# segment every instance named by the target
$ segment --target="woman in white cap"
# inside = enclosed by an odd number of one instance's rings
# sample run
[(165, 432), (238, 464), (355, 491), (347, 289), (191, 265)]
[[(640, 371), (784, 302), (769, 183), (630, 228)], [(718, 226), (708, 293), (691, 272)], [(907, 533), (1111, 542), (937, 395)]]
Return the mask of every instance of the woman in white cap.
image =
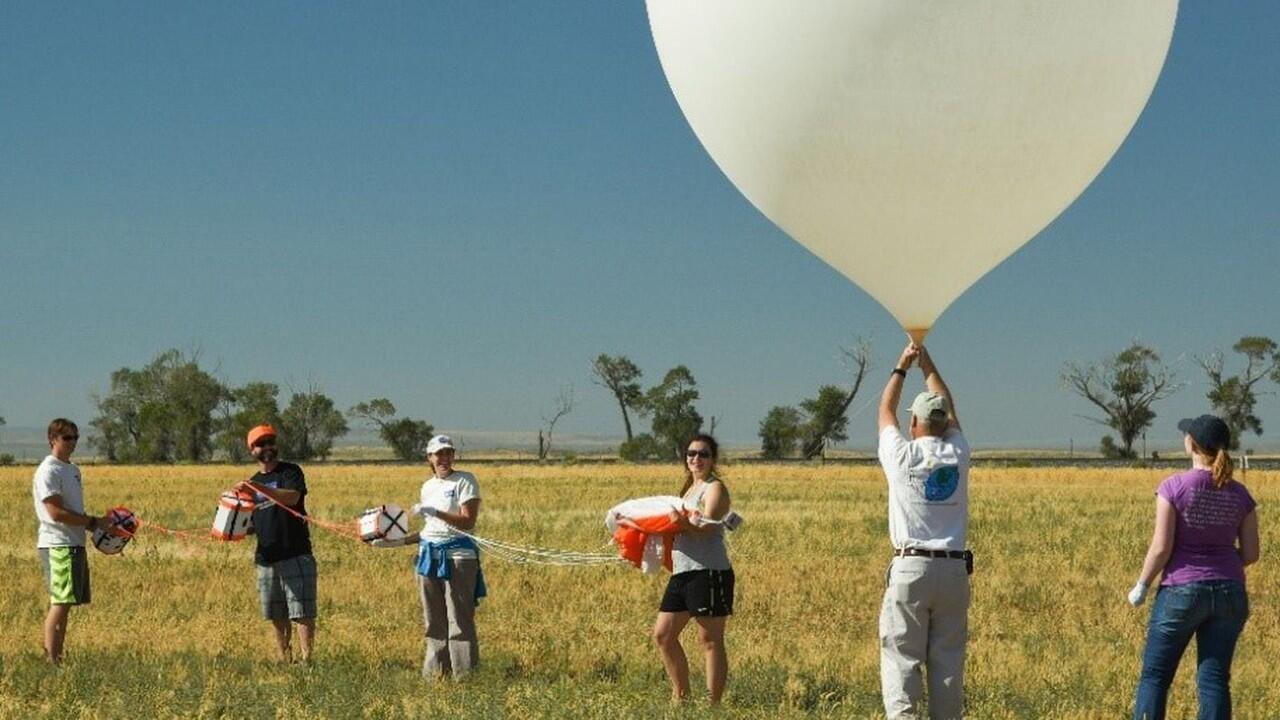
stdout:
[(1129, 594), (1129, 602), (1136, 607), (1144, 601), (1149, 585), (1160, 572), (1164, 574), (1152, 607), (1133, 717), (1138, 720), (1164, 719), (1168, 691), (1183, 653), (1193, 635), (1197, 644), (1197, 683), (1200, 718), (1231, 718), (1230, 668), (1236, 643), (1249, 614), (1244, 567), (1257, 561), (1260, 551), (1256, 503), (1244, 485), (1232, 479), (1233, 465), (1228, 453), (1230, 430), (1224, 421), (1210, 414), (1179, 422), (1192, 469), (1166, 478), (1157, 489), (1155, 529), (1138, 581)]
[(426, 649), (422, 673), (426, 677), (449, 675), (459, 678), (473, 671), (479, 660), (475, 616), (476, 605), (486, 592), (479, 561), (479, 550), (474, 541), (458, 531), (472, 531), (477, 520), (481, 498), (477, 481), (472, 474), (454, 469), (455, 447), (449, 436), (437, 435), (429, 441), (426, 454), (434, 474), (422, 485), (419, 502), (412, 509), (424, 519), (423, 529), (400, 540), (375, 540), (370, 543), (378, 548), (417, 543), (419, 547), (416, 568), (420, 583), (420, 596), (425, 623)]

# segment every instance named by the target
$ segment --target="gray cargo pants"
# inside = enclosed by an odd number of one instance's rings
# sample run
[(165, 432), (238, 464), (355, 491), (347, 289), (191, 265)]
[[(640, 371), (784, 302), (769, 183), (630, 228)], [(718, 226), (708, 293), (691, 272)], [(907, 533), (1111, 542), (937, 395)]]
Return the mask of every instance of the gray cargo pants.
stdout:
[(464, 559), (448, 559), (451, 577), (447, 580), (419, 576), (421, 601), (424, 617), (426, 648), (422, 672), (425, 677), (452, 674), (456, 679), (464, 676), (474, 669), (478, 662), (478, 643), (475, 622), (475, 594), (479, 564), (476, 558)]
[(895, 557), (890, 568), (879, 621), (882, 690), (886, 716), (890, 719), (916, 719), (924, 691), (922, 666), (927, 677), (928, 693), (928, 717), (934, 720), (948, 720), (963, 717), (963, 678), (967, 636), (967, 612), (970, 600), (970, 585), (964, 560), (918, 557)]

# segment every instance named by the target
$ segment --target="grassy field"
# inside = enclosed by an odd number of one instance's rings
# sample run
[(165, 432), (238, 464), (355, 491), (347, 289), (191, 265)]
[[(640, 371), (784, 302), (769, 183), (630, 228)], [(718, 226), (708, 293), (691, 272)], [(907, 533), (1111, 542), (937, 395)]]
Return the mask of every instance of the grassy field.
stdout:
[[(674, 710), (649, 632), (665, 580), (624, 567), (561, 568), (511, 565), (491, 557), (483, 565), (491, 593), (479, 612), (482, 670), (463, 683), (420, 679), (421, 625), (409, 549), (375, 550), (323, 531), (313, 533), (320, 570), (320, 628), (314, 665), (281, 667), (270, 662), (269, 625), (256, 614), (251, 544), (184, 541), (144, 531), (120, 557), (91, 553), (94, 602), (72, 612), (66, 664), (57, 672), (41, 660), (40, 630), (46, 602), (35, 552), (29, 468), (0, 468), (0, 717), (343, 717), (701, 717), (705, 704)], [(1147, 608), (1132, 611), (1124, 602), (1150, 535), (1154, 491), (1163, 470), (978, 469), (972, 475), (971, 543), (977, 554), (967, 676), (969, 715), (974, 718), (1110, 718), (1127, 716), (1137, 674)], [(733, 717), (880, 717), (876, 623), (888, 548), (883, 480), (874, 468), (725, 467), (727, 481), (746, 525), (730, 539), (740, 595), (728, 635), (731, 671), (723, 715)], [(478, 467), (484, 502), (477, 534), (509, 542), (590, 551), (604, 543), (603, 511), (624, 498), (678, 490), (679, 469), (647, 466), (583, 467)], [(172, 528), (207, 528), (219, 492), (250, 473), (246, 466), (118, 467), (86, 467), (85, 491), (91, 510), (124, 503), (144, 518)], [(1273, 679), (1280, 634), (1274, 609), (1280, 597), (1280, 577), (1268, 552), (1280, 542), (1280, 530), (1264, 509), (1278, 498), (1279, 473), (1250, 472), (1248, 483), (1262, 507), (1263, 559), (1249, 577), (1253, 614), (1237, 652), (1233, 685), (1238, 718), (1280, 716), (1280, 684)], [(354, 518), (368, 504), (411, 503), (426, 472), (408, 467), (314, 466), (307, 468), (312, 514), (330, 520)], [(1179, 671), (1169, 717), (1194, 718), (1194, 652)], [(700, 658), (692, 629), (685, 634), (698, 688), (702, 684)]]

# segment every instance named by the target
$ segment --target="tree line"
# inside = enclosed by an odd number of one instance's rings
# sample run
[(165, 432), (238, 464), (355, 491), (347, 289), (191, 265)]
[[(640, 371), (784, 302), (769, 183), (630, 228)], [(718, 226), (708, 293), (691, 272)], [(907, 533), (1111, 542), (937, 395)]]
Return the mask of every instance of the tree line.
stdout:
[[(1157, 417), (1153, 406), (1185, 387), (1155, 349), (1136, 342), (1119, 352), (1093, 364), (1066, 363), (1059, 374), (1064, 387), (1088, 401), (1103, 415), (1087, 418), (1116, 431), (1101, 438), (1098, 450), (1107, 458), (1136, 459), (1135, 443)], [(668, 371), (662, 382), (643, 392), (639, 381), (643, 373), (628, 357), (602, 354), (592, 364), (596, 383), (610, 390), (621, 412), (626, 439), (618, 451), (624, 459), (639, 460), (678, 455), (681, 440), (700, 430), (701, 418), (692, 403), (699, 398), (692, 375), (684, 365)], [(830, 445), (847, 440), (848, 411), (861, 388), (870, 364), (870, 345), (863, 341), (852, 348), (841, 348), (842, 359), (851, 376), (848, 386), (821, 385), (814, 396), (791, 406), (773, 406), (759, 423), (760, 455), (767, 459), (800, 458), (808, 460), (821, 456)], [(1242, 366), (1237, 373), (1227, 372), (1228, 356), (1219, 350), (1195, 361), (1206, 374), (1210, 388), (1205, 396), (1214, 412), (1223, 418), (1232, 431), (1232, 450), (1238, 449), (1246, 432), (1261, 436), (1264, 428), (1254, 409), (1264, 381), (1280, 383), (1280, 348), (1270, 337), (1244, 336), (1232, 346), (1234, 364)], [(632, 416), (651, 419), (652, 431), (634, 434)]]
[[(90, 443), (110, 462), (156, 463), (209, 461), (218, 453), (237, 463), (250, 459), (243, 439), (251, 427), (268, 422), (280, 429), (283, 455), (300, 460), (327, 459), (337, 438), (349, 433), (349, 419), (374, 429), (398, 460), (420, 461), (434, 429), (427, 421), (400, 416), (389, 398), (376, 398), (355, 404), (344, 412), (316, 385), (291, 390), (282, 409), (280, 385), (259, 380), (231, 387), (200, 366), (199, 358), (171, 349), (160, 353), (141, 369), (121, 368), (111, 374), (108, 393), (91, 396), (97, 412), (91, 423)], [(1101, 437), (1099, 451), (1109, 458), (1136, 458), (1135, 443), (1157, 418), (1154, 405), (1186, 387), (1152, 347), (1136, 342), (1119, 352), (1090, 364), (1066, 362), (1059, 373), (1063, 387), (1087, 401), (1101, 415), (1087, 418), (1114, 431)], [(704, 429), (704, 418), (695, 406), (700, 396), (692, 370), (682, 364), (670, 369), (651, 388), (642, 388), (643, 371), (626, 355), (599, 354), (590, 365), (594, 382), (610, 392), (621, 414), (625, 439), (618, 448), (619, 457), (632, 461), (678, 459), (684, 440)], [(832, 445), (847, 440), (848, 412), (870, 369), (870, 344), (860, 340), (853, 348), (841, 348), (841, 358), (849, 375), (847, 385), (825, 384), (795, 405), (771, 407), (759, 423), (760, 453), (765, 459), (818, 458)], [(1280, 346), (1268, 336), (1244, 336), (1231, 347), (1232, 355), (1217, 351), (1195, 360), (1210, 382), (1206, 399), (1232, 430), (1232, 449), (1238, 449), (1245, 434), (1263, 435), (1263, 421), (1255, 414), (1258, 396), (1267, 392), (1265, 382), (1280, 384)], [(538, 458), (548, 457), (556, 424), (576, 406), (572, 387), (565, 387), (538, 433)], [(636, 431), (640, 420), (648, 420), (649, 431)], [(716, 418), (711, 416), (706, 431), (714, 433)]]
[[(275, 383), (254, 380), (239, 386), (228, 385), (200, 366), (199, 358), (173, 349), (162, 352), (140, 369), (125, 367), (112, 372), (107, 394), (91, 396), (97, 412), (91, 423), (90, 443), (109, 462), (140, 463), (200, 462), (213, 459), (216, 453), (236, 463), (251, 459), (243, 439), (251, 427), (265, 422), (279, 428), (282, 454), (297, 460), (327, 459), (337, 438), (349, 433), (348, 421), (358, 421), (375, 430), (396, 458), (409, 461), (421, 460), (434, 429), (429, 422), (401, 416), (388, 398), (376, 398), (355, 404), (344, 413), (316, 384), (289, 393), (287, 404), (281, 409), (281, 388)], [(678, 458), (688, 437), (705, 429), (713, 434), (717, 418), (705, 419), (695, 406), (700, 394), (692, 370), (681, 364), (667, 371), (657, 384), (642, 390), (643, 371), (626, 356), (601, 354), (592, 363), (593, 380), (613, 393), (622, 415), (625, 437), (617, 452), (629, 461), (666, 460)], [(825, 384), (796, 408), (772, 408), (763, 455), (779, 459), (798, 449), (804, 458), (816, 457), (832, 444), (846, 440), (847, 410), (858, 392), (869, 363), (869, 344), (842, 351), (855, 376), (849, 389)], [(556, 424), (577, 405), (571, 385), (562, 389), (538, 433), (538, 458), (549, 457)], [(633, 418), (650, 422), (648, 432), (635, 432)]]
[[(1163, 362), (1155, 349), (1136, 342), (1123, 350), (1098, 362), (1085, 365), (1070, 362), (1064, 365), (1060, 375), (1063, 386), (1091, 403), (1103, 416), (1088, 418), (1115, 431), (1119, 442), (1108, 434), (1101, 437), (1100, 450), (1105, 457), (1136, 458), (1134, 443), (1157, 418), (1152, 405), (1180, 391), (1186, 384), (1176, 382), (1173, 369)], [(1280, 384), (1280, 350), (1274, 340), (1264, 336), (1244, 336), (1232, 346), (1234, 363), (1244, 365), (1238, 372), (1227, 374), (1227, 356), (1218, 349), (1206, 357), (1196, 357), (1196, 364), (1206, 373), (1210, 388), (1206, 396), (1214, 412), (1224, 420), (1231, 430), (1231, 450), (1238, 449), (1245, 433), (1262, 436), (1263, 423), (1255, 413), (1260, 384), (1266, 380)]]
[(198, 358), (175, 350), (166, 350), (140, 369), (120, 368), (111, 374), (108, 394), (92, 398), (98, 414), (89, 422), (94, 431), (89, 441), (108, 461), (140, 463), (197, 462), (210, 460), (218, 450), (235, 463), (250, 459), (244, 439), (249, 429), (264, 422), (278, 428), (284, 456), (301, 460), (329, 457), (335, 440), (349, 432), (348, 418), (364, 422), (374, 428), (399, 460), (421, 460), (434, 428), (427, 422), (397, 416), (393, 403), (382, 397), (359, 403), (344, 413), (313, 383), (303, 390), (292, 390), (283, 410), (280, 406), (280, 387), (274, 383), (256, 380), (237, 387), (229, 386), (201, 367)]
[[(692, 404), (699, 398), (693, 375), (687, 367), (680, 365), (667, 371), (660, 382), (646, 390), (641, 389), (642, 370), (626, 356), (601, 354), (592, 363), (593, 381), (611, 392), (621, 412), (626, 440), (619, 447), (620, 458), (635, 461), (680, 457), (683, 442), (702, 429), (702, 417)], [(870, 345), (865, 341), (850, 349), (841, 348), (842, 357), (853, 376), (850, 386), (822, 385), (814, 397), (801, 401), (799, 407), (781, 406), (772, 408), (760, 425), (761, 453), (766, 459), (780, 459), (798, 452), (805, 460), (817, 457), (829, 446), (847, 439), (847, 412), (860, 389), (870, 362)], [(651, 430), (647, 433), (634, 433), (632, 416), (650, 420)], [(713, 416), (707, 432), (714, 433), (715, 420)]]

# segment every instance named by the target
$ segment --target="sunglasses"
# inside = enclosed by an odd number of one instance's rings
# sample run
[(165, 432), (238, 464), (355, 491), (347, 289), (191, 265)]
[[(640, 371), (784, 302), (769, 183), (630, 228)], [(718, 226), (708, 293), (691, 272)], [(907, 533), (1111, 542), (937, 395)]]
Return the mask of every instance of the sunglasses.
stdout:
[(266, 447), (274, 447), (277, 443), (275, 439), (263, 439), (255, 442), (253, 447), (259, 448)]
[(64, 441), (78, 441), (80, 435), (60, 435), (61, 439)]
[(686, 457), (690, 459), (695, 458), (708, 459), (712, 456), (710, 451), (706, 450), (695, 450), (691, 449), (686, 451)]

